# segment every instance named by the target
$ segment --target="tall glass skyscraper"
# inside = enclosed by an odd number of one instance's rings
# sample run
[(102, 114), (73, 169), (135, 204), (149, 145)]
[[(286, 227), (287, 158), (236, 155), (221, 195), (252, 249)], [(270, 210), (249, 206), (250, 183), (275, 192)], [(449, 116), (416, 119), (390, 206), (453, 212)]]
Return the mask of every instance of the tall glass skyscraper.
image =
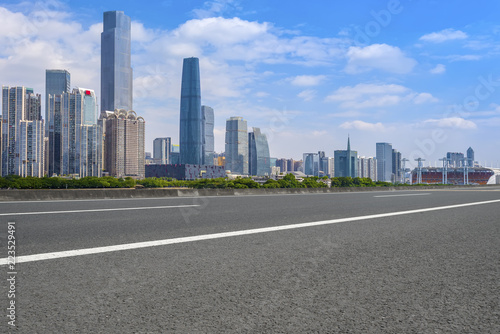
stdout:
[(269, 147), (266, 135), (261, 133), (260, 128), (253, 127), (253, 131), (248, 134), (249, 142), (249, 150), (248, 148), (249, 156), (249, 171), (250, 175), (259, 176), (271, 175), (271, 169)]
[(49, 132), (49, 147), (48, 170), (49, 176), (55, 175), (77, 174), (82, 177), (89, 176), (100, 176), (101, 168), (99, 156), (101, 153), (101, 149), (99, 141), (99, 130), (95, 120), (96, 110), (96, 97), (93, 90), (81, 88), (76, 88), (70, 93), (65, 93), (58, 95), (49, 95), (49, 111), (52, 119)]
[(392, 145), (389, 143), (376, 143), (376, 148), (377, 170), (377, 181), (392, 182)]
[(180, 164), (188, 164), (203, 165), (203, 144), (202, 131), (203, 123), (201, 109), (201, 93), (200, 82), (199, 59), (192, 56), (192, 58), (185, 58), (183, 62), (180, 109)]
[(104, 13), (103, 17), (104, 21), (104, 27), (101, 36), (101, 111), (113, 111), (116, 109), (132, 110), (133, 102), (133, 72), (131, 66), (131, 20), (129, 16), (125, 15), (123, 11), (109, 11)]
[(206, 106), (201, 106), (202, 116), (202, 132), (203, 144), (202, 148), (203, 154), (203, 165), (214, 165), (214, 112), (213, 108)]
[(247, 121), (240, 117), (232, 117), (226, 121), (225, 153), (226, 163), (226, 169), (231, 171), (233, 173), (247, 175), (249, 170), (248, 144)]
[(49, 112), (49, 95), (60, 95), (63, 93), (70, 93), (70, 73), (66, 70), (55, 69), (49, 70), (49, 68), (46, 72), (45, 100), (45, 122), (47, 126), (46, 129), (47, 134), (49, 130), (49, 125), (51, 121), (51, 116)]
[(348, 137), (347, 150), (338, 150), (334, 151), (334, 177), (351, 177), (353, 178), (358, 176), (358, 160), (357, 151), (352, 151), (350, 145), (350, 139)]

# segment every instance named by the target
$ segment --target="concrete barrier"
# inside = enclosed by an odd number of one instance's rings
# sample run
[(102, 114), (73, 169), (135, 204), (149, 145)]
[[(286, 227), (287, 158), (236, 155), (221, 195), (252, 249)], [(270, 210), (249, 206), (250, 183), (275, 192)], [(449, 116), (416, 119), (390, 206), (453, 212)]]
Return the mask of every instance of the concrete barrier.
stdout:
[[(87, 199), (113, 199), (136, 198), (188, 197), (203, 196), (236, 196), (259, 195), (269, 195), (323, 193), (353, 192), (376, 191), (389, 191), (422, 190), (464, 188), (464, 186), (435, 186), (409, 187), (402, 186), (400, 187), (357, 187), (335, 188), (290, 188), (280, 189), (270, 188), (248, 189), (204, 189), (170, 188), (118, 189), (113, 188), (97, 189), (39, 189), (35, 190), (29, 189), (0, 189), (0, 201), (70, 200)], [(475, 186), (465, 186), (466, 187), (477, 187)]]

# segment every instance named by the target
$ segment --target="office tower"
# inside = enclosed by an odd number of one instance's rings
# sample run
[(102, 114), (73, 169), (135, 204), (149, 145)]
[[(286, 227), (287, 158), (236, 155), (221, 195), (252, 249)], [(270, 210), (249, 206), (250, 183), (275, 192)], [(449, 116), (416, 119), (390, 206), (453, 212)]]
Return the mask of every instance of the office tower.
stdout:
[(468, 167), (474, 167), (474, 159), (475, 159), (474, 155), (474, 151), (470, 146), (467, 151), (467, 159)]
[(294, 172), (292, 171), (296, 171), (295, 162), (293, 159), (288, 159), (287, 162), (287, 171)]
[(358, 172), (357, 170), (358, 166), (357, 157), (357, 151), (352, 151), (350, 145), (350, 139), (348, 136), (347, 150), (338, 150), (334, 151), (334, 165), (335, 163), (334, 169), (335, 177), (351, 177), (353, 178), (358, 176)]
[(95, 120), (97, 104), (94, 90), (80, 88), (76, 88), (70, 93), (64, 93), (56, 95), (49, 94), (49, 99), (48, 103), (50, 119), (49, 134), (49, 145), (48, 172), (49, 176), (56, 175), (77, 175), (81, 177), (92, 176), (100, 176), (102, 167), (100, 157), (102, 148), (101, 139), (101, 132)]
[(447, 156), (448, 163), (450, 167), (457, 168), (463, 166), (464, 156), (464, 154), (463, 153), (455, 152), (447, 152)]
[(276, 167), (279, 167), (281, 173), (286, 173), (288, 170), (288, 166), (287, 159), (278, 159), (276, 162)]
[(391, 182), (392, 178), (391, 179), (392, 171), (392, 144), (388, 143), (376, 143), (376, 149), (377, 171), (377, 180), (385, 182)]
[(203, 147), (202, 128), (203, 124), (201, 110), (201, 94), (200, 81), (199, 62), (198, 58), (185, 58), (183, 62), (180, 110), (180, 160), (181, 164), (189, 164), (202, 165), (204, 160), (203, 153)]
[(171, 143), (171, 139), (170, 137), (166, 137), (164, 138), (158, 138), (154, 139), (153, 144), (153, 158), (156, 164), (169, 164), (171, 163), (170, 154), (172, 147)]
[(49, 68), (46, 72), (45, 95), (45, 115), (46, 133), (47, 137), (50, 129), (51, 120), (50, 116), (49, 107), (49, 95), (60, 95), (63, 93), (70, 93), (70, 73), (66, 70), (55, 69), (49, 70)]
[(108, 111), (113, 111), (116, 109), (133, 110), (133, 72), (131, 66), (131, 19), (121, 11), (109, 11), (103, 13), (103, 31), (101, 37), (101, 112)]
[(319, 159), (319, 176), (325, 176), (329, 175), (329, 157), (326, 156), (324, 151), (318, 151)]
[(2, 176), (13, 175), (42, 177), (44, 172), (44, 123), (41, 119), (41, 94), (34, 94), (32, 88), (2, 86), (2, 147), (1, 145), (2, 157)]
[(260, 128), (252, 127), (253, 131), (248, 134), (249, 171), (250, 175), (257, 176), (263, 176), (270, 175), (271, 169), (269, 147), (266, 135), (261, 133)]
[(401, 163), (402, 157), (401, 153), (396, 150), (397, 149), (392, 149), (392, 169), (391, 167), (392, 173), (392, 181), (393, 183), (397, 183), (401, 182)]
[(247, 175), (249, 166), (248, 149), (247, 121), (240, 117), (231, 117), (226, 122), (225, 151), (226, 165), (226, 169), (231, 171), (233, 173)]
[(205, 106), (201, 106), (202, 118), (202, 136), (203, 142), (202, 151), (203, 161), (203, 165), (214, 165), (214, 111), (211, 107)]
[(144, 144), (145, 132), (145, 122), (142, 117), (138, 117), (134, 111), (116, 110), (113, 112), (107, 112), (100, 115), (106, 120), (103, 123), (105, 127), (105, 148), (106, 152), (105, 159), (105, 163), (106, 169), (110, 176), (121, 177), (145, 178), (145, 148)]
[(303, 156), (303, 161), (302, 170), (305, 175), (310, 176), (318, 176), (319, 174), (319, 155), (316, 153), (304, 153)]

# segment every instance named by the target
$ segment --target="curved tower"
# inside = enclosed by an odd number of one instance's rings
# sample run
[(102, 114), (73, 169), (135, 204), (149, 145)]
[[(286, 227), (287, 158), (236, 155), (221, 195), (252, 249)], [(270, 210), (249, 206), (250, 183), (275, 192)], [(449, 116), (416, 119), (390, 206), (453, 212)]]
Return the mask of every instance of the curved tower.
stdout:
[(200, 70), (199, 69), (199, 59), (194, 57), (183, 59), (182, 81), (181, 90), (180, 113), (180, 164), (188, 164), (203, 165), (203, 136), (201, 105)]

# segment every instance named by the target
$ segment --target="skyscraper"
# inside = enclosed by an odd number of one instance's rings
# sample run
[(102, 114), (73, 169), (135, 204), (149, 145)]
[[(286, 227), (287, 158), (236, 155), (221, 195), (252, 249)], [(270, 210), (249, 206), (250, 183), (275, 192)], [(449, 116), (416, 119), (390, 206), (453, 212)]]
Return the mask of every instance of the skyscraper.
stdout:
[(202, 165), (204, 160), (203, 153), (203, 123), (201, 109), (201, 92), (200, 83), (199, 58), (191, 57), (193, 58), (185, 58), (183, 62), (180, 109), (180, 160), (181, 164), (191, 164)]
[(201, 106), (202, 118), (202, 134), (203, 144), (202, 148), (203, 154), (203, 165), (214, 165), (214, 111), (211, 107), (205, 106)]
[(357, 151), (352, 151), (350, 145), (350, 139), (348, 137), (347, 150), (338, 150), (334, 151), (334, 173), (335, 177), (351, 177), (353, 178), (358, 176), (358, 172)]
[(34, 94), (32, 88), (2, 86), (2, 148), (2, 176), (10, 175), (31, 176), (42, 177), (44, 172), (44, 123), (41, 119), (41, 94)]
[(154, 158), (156, 164), (171, 164), (170, 154), (172, 147), (171, 143), (171, 139), (170, 137), (166, 137), (164, 138), (158, 138), (154, 139), (153, 144), (153, 160)]
[(271, 169), (269, 147), (266, 135), (261, 133), (260, 128), (253, 127), (253, 132), (248, 133), (248, 142), (249, 146), (248, 150), (249, 154), (249, 171), (250, 175), (259, 176), (271, 175)]
[(248, 157), (248, 144), (247, 121), (240, 117), (231, 117), (226, 122), (225, 150), (226, 164), (226, 169), (231, 171), (233, 173), (247, 175), (248, 173), (249, 162)]
[(377, 171), (377, 180), (385, 182), (391, 182), (392, 168), (392, 144), (388, 143), (376, 143), (376, 149)]
[(52, 70), (48, 69), (46, 72), (45, 97), (45, 115), (46, 133), (47, 137), (50, 129), (51, 116), (49, 110), (49, 95), (60, 95), (63, 93), (70, 93), (70, 74), (67, 70), (53, 69)]
[(109, 11), (103, 13), (103, 31), (101, 35), (101, 112), (106, 111), (113, 111), (117, 109), (133, 110), (133, 72), (131, 66), (131, 19), (121, 11)]
[(76, 88), (70, 93), (66, 93), (55, 95), (49, 95), (49, 114), (51, 118), (49, 133), (49, 145), (48, 172), (51, 177), (53, 174), (60, 175), (76, 174), (82, 177), (89, 176), (100, 176), (102, 166), (99, 156), (101, 153), (100, 131), (96, 123), (96, 112), (97, 104), (95, 94), (93, 90), (80, 88)]
[(401, 152), (397, 152), (399, 151), (395, 149), (392, 149), (392, 181), (393, 183), (397, 183), (401, 182), (401, 163), (402, 157)]
[(469, 147), (466, 154), (467, 154), (467, 157), (468, 167), (474, 167), (474, 158), (475, 160), (474, 154), (474, 150), (470, 147)]
[(315, 153), (304, 153), (303, 156), (303, 161), (302, 170), (305, 175), (312, 176), (319, 176), (319, 154)]

